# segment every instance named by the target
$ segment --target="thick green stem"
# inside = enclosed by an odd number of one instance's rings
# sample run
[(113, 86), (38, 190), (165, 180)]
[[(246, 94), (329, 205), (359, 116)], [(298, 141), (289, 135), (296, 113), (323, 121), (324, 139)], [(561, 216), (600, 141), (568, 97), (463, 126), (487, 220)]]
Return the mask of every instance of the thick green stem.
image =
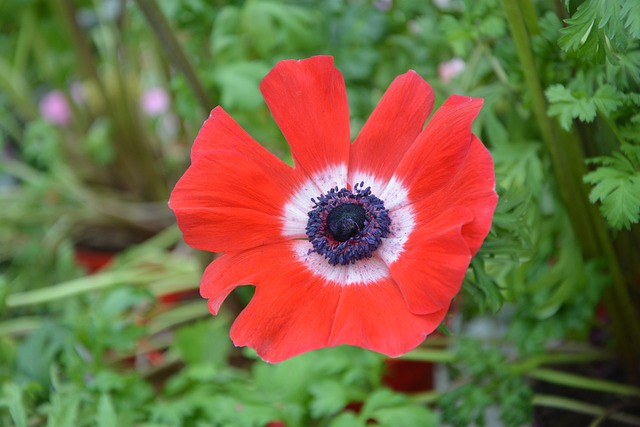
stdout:
[[(583, 177), (586, 172), (585, 157), (576, 134), (563, 132), (547, 114), (547, 106), (543, 88), (539, 78), (522, 11), (528, 12), (528, 23), (531, 28), (530, 10), (533, 10), (528, 0), (503, 0), (504, 7), (530, 96), (534, 115), (539, 127), (544, 145), (550, 157), (558, 191), (570, 217), (575, 234), (580, 243), (584, 255), (589, 259), (602, 259), (606, 261), (613, 282), (605, 294), (605, 298), (621, 360), (625, 363), (628, 378), (633, 381), (640, 380), (640, 366), (637, 362), (640, 357), (640, 340), (631, 337), (640, 337), (640, 318), (631, 301), (629, 291), (604, 222), (596, 207), (588, 201), (588, 189), (583, 182)], [(529, 5), (523, 7), (523, 1)]]

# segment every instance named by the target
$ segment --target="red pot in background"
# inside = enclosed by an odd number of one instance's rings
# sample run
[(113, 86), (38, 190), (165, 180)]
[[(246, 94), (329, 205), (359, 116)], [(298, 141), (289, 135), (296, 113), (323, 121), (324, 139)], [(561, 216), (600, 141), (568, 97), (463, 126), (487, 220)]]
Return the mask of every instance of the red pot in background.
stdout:
[(386, 359), (386, 371), (383, 377), (383, 383), (392, 389), (401, 392), (422, 392), (432, 390), (434, 383), (434, 370), (435, 366), (432, 362), (427, 362), (398, 359)]
[(88, 273), (92, 274), (105, 267), (110, 263), (116, 254), (111, 251), (102, 251), (76, 247), (75, 252), (75, 260), (77, 264), (87, 269)]

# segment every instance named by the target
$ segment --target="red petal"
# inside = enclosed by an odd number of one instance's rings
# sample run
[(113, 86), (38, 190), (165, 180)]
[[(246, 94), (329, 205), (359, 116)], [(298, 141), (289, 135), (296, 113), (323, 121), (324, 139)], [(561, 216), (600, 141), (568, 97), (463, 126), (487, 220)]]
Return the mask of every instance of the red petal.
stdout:
[(187, 243), (196, 248), (215, 252), (236, 251), (281, 239), (283, 206), (291, 191), (299, 182), (296, 171), (285, 164), (250, 137), (222, 108), (218, 107), (212, 111), (195, 140), (192, 152), (192, 163), (172, 192), (169, 204), (174, 211), (180, 228)]
[[(305, 352), (327, 346), (333, 318), (339, 298), (340, 289), (330, 284), (306, 270), (286, 270), (280, 274), (270, 279), (268, 285), (257, 287), (254, 297), (232, 325), (230, 336), (236, 346), (248, 346), (256, 350), (259, 356), (266, 361), (273, 363), (279, 362)], [(274, 282), (280, 281), (280, 287)]]
[(252, 283), (256, 285), (256, 292), (251, 301), (238, 317), (231, 328), (231, 338), (237, 346), (251, 346), (265, 361), (278, 362), (307, 351), (327, 346), (341, 287), (330, 284), (320, 277), (312, 274), (303, 263), (295, 260), (291, 247), (292, 241), (255, 249), (238, 254), (225, 255), (214, 261), (208, 268), (201, 285), (201, 294), (209, 300), (209, 308), (215, 314), (224, 298), (238, 285)]
[[(208, 299), (208, 307), (212, 314), (217, 315), (221, 305), (227, 297), (237, 286), (250, 283), (254, 281), (256, 271), (238, 270), (234, 269), (235, 260), (236, 255), (225, 254), (217, 258), (207, 266), (203, 274), (200, 285), (200, 293), (202, 297)], [(242, 273), (246, 274), (243, 277)]]
[(423, 215), (427, 215), (431, 212), (438, 212), (432, 207), (439, 207), (462, 206), (468, 208), (473, 214), (473, 220), (462, 227), (462, 234), (473, 256), (478, 251), (491, 227), (493, 215), (498, 199), (495, 189), (495, 178), (493, 161), (489, 152), (479, 139), (473, 135), (471, 146), (461, 167), (458, 174), (446, 185), (413, 205), (415, 211), (419, 212)]
[(415, 142), (406, 153), (396, 170), (396, 174), (408, 189), (410, 199), (416, 201), (421, 199), (445, 185), (457, 174), (465, 159), (472, 140), (471, 124), (483, 105), (483, 99), (465, 97), (453, 95), (437, 110)]
[(392, 356), (400, 355), (412, 349), (423, 341), (424, 337), (435, 329), (445, 316), (447, 308), (424, 316), (410, 313), (397, 286), (390, 279), (383, 279), (375, 283), (343, 285), (329, 281), (310, 271), (306, 265), (295, 258), (293, 248), (296, 242), (284, 242), (239, 253), (224, 255), (213, 262), (206, 270), (201, 286), (201, 295), (209, 300), (209, 307), (215, 315), (225, 297), (237, 286), (252, 283), (256, 285), (256, 294), (234, 323), (231, 330), (231, 338), (237, 346), (251, 346), (265, 361), (278, 362), (304, 352), (324, 347), (345, 344), (357, 345)]
[(423, 126), (433, 107), (434, 101), (434, 92), (429, 84), (413, 71), (409, 71), (394, 80), (365, 124), (351, 148), (350, 165), (349, 170), (354, 171), (370, 171), (379, 179), (389, 180), (407, 150), (422, 130)]
[(350, 144), (350, 125), (346, 91), (342, 74), (333, 66), (333, 58), (328, 56), (317, 56), (300, 61), (288, 60), (279, 62), (263, 80), (260, 87), (267, 104), (282, 132), (290, 145), (294, 162), (310, 176), (330, 166), (347, 164)]
[(455, 207), (448, 210), (436, 218), (429, 221), (424, 221), (419, 214), (417, 223), (405, 246), (404, 251), (397, 260), (389, 266), (392, 277), (400, 288), (409, 308), (413, 313), (422, 314), (437, 312), (448, 307), (452, 299), (458, 292), (471, 258), (470, 252), (461, 232), (462, 227), (473, 220), (473, 216), (470, 210), (462, 207)]
[(417, 315), (410, 312), (399, 290), (392, 280), (387, 279), (374, 283), (369, 283), (365, 285), (353, 285), (343, 286), (341, 295), (331, 335), (330, 345), (348, 344), (362, 347), (394, 357), (405, 353), (413, 349), (421, 343), (427, 335), (435, 330), (446, 315), (447, 306), (437, 312), (426, 315)]

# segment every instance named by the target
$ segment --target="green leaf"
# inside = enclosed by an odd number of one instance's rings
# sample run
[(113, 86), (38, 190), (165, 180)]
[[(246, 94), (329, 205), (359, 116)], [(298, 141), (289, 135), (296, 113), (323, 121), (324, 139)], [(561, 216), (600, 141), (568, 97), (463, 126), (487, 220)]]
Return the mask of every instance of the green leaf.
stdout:
[(62, 392), (54, 392), (51, 397), (51, 406), (48, 412), (48, 416), (47, 427), (76, 427), (78, 424), (78, 415), (80, 403), (80, 395), (77, 390), (71, 388)]
[(269, 70), (266, 64), (260, 61), (244, 61), (231, 64), (224, 64), (214, 71), (214, 78), (216, 83), (220, 89), (221, 95), (220, 103), (229, 109), (235, 108), (249, 110), (255, 109), (261, 106), (263, 102), (261, 94), (259, 90), (259, 83)]
[[(215, 425), (226, 426), (249, 427), (259, 427), (264, 426), (271, 421), (279, 420), (279, 413), (273, 406), (262, 404), (255, 404), (223, 395), (209, 396), (203, 393), (198, 399), (198, 405), (207, 415), (205, 419)], [(188, 422), (182, 425), (191, 425)]]
[(312, 400), (310, 406), (312, 416), (316, 418), (335, 414), (345, 407), (349, 401), (347, 390), (343, 385), (336, 381), (324, 381), (310, 385), (310, 392), (312, 396)]
[(438, 416), (430, 411), (426, 408), (412, 402), (405, 396), (391, 391), (387, 389), (378, 389), (369, 396), (362, 409), (361, 419), (375, 419), (378, 425), (388, 427), (439, 426)]
[(306, 46), (315, 44), (317, 34), (314, 30), (318, 28), (319, 19), (310, 9), (275, 1), (250, 1), (245, 3), (241, 15), (241, 27), (245, 37), (251, 41), (252, 46), (261, 56), (268, 56), (280, 46)]
[(362, 425), (358, 421), (358, 417), (352, 412), (348, 411), (341, 413), (337, 416), (330, 422), (329, 427), (356, 427)]
[(150, 420), (155, 422), (162, 423), (166, 425), (184, 425), (184, 420), (195, 411), (194, 404), (190, 399), (183, 398), (183, 399), (172, 401), (158, 401), (156, 405), (152, 407), (151, 411)]
[(561, 126), (566, 130), (570, 130), (573, 119), (578, 119), (584, 122), (590, 122), (594, 120), (598, 112), (609, 117), (624, 104), (625, 96), (612, 85), (606, 84), (599, 86), (593, 95), (590, 95), (591, 89), (588, 83), (583, 76), (579, 76), (571, 84), (576, 87), (569, 88), (559, 84), (550, 86), (545, 92), (545, 94), (550, 103), (548, 111), (549, 115), (557, 118)]
[(413, 405), (393, 408), (386, 408), (380, 409), (372, 413), (372, 417), (376, 420), (379, 426), (386, 427), (415, 427), (419, 426), (424, 427), (435, 427), (440, 425), (438, 415), (424, 407)]
[(622, 2), (622, 8), (621, 15), (625, 17), (624, 24), (625, 29), (629, 32), (629, 34), (635, 38), (640, 38), (640, 2), (632, 0), (627, 0)]
[[(574, 52), (578, 58), (591, 63), (602, 63), (605, 57), (612, 63), (616, 62), (616, 54), (627, 50), (629, 44), (623, 21), (625, 11), (621, 7), (620, 2), (608, 0), (587, 0), (578, 7), (572, 18), (566, 19), (567, 27), (561, 29), (562, 36), (559, 40), (560, 47), (566, 52)], [(631, 26), (636, 22), (631, 17)]]
[(231, 348), (231, 342), (228, 336), (228, 322), (218, 319), (210, 319), (203, 321), (194, 323), (179, 329), (176, 334), (175, 343), (175, 347), (187, 365), (207, 364), (208, 365), (213, 364), (220, 366), (225, 364)]
[(575, 97), (571, 90), (560, 84), (549, 86), (545, 93), (550, 103), (548, 111), (549, 115), (557, 118), (562, 128), (566, 130), (570, 130), (573, 119), (577, 118), (585, 122), (590, 122), (595, 118), (597, 111), (595, 103), (590, 99), (583, 97)]
[(572, 51), (579, 51), (583, 49), (589, 38), (593, 36), (593, 33), (597, 32), (598, 25), (597, 21), (598, 17), (596, 8), (593, 6), (593, 2), (587, 1), (579, 6), (573, 16), (565, 21), (569, 25), (560, 31), (563, 35), (559, 38), (559, 45), (565, 52)]
[(587, 175), (584, 179), (590, 183), (595, 184), (590, 194), (590, 200), (594, 202), (598, 200), (602, 201), (601, 211), (611, 226), (618, 228), (625, 228), (629, 229), (632, 223), (637, 223), (640, 218), (640, 175), (630, 177), (625, 175), (613, 173), (607, 168), (600, 168), (594, 172)]
[(475, 298), (479, 306), (480, 312), (488, 311), (495, 314), (503, 305), (505, 299), (495, 280), (485, 271), (485, 267), (482, 259), (476, 257), (472, 259), (471, 266), (474, 274), (475, 280), (474, 282), (469, 282), (468, 286), (472, 286)]
[(366, 390), (379, 381), (383, 358), (379, 354), (359, 348), (347, 346), (340, 346), (333, 348), (327, 348), (307, 353), (274, 365), (258, 362), (254, 366), (254, 381), (257, 386), (283, 398), (298, 403), (305, 403), (308, 399), (310, 387), (318, 382), (330, 379), (338, 381), (345, 387), (354, 387), (354, 389)]
[(471, 425), (484, 425), (484, 419), (487, 408), (493, 403), (491, 394), (478, 384), (469, 383), (445, 393), (439, 401), (443, 416), (443, 420), (449, 425), (464, 427)]
[(97, 427), (116, 427), (120, 426), (118, 421), (118, 417), (115, 411), (111, 397), (107, 394), (101, 394), (98, 404), (95, 423)]
[(623, 103), (624, 95), (611, 85), (605, 84), (597, 89), (593, 97), (593, 102), (599, 111), (603, 114), (608, 116), (619, 108)]
[(607, 221), (611, 226), (618, 229), (625, 228), (629, 229), (632, 224), (637, 223), (640, 219), (640, 148), (628, 145), (624, 145), (621, 152), (615, 153), (611, 156), (597, 158), (591, 161), (602, 165), (595, 170), (585, 175), (584, 181), (594, 185), (589, 196), (591, 203), (601, 202), (600, 210)]
[(50, 375), (51, 367), (57, 357), (63, 350), (66, 346), (70, 345), (72, 337), (68, 330), (56, 323), (51, 322), (46, 324), (41, 328), (35, 331), (18, 344), (16, 361), (17, 363), (16, 369), (20, 375), (32, 380), (48, 386), (50, 379)]
[(533, 392), (527, 385), (522, 377), (509, 377), (498, 382), (497, 393), (501, 409), (501, 419), (506, 426), (520, 426), (529, 424), (532, 411), (532, 404)]
[(42, 119), (38, 119), (28, 123), (25, 130), (23, 142), (24, 148), (24, 156), (28, 159), (43, 167), (49, 166), (53, 162), (59, 161), (62, 155), (61, 151), (63, 146), (59, 130), (52, 124)]
[(0, 401), (0, 408), (4, 406), (8, 408), (10, 415), (15, 427), (27, 427), (27, 413), (23, 399), (23, 389), (15, 383), (5, 383), (2, 388), (2, 395)]

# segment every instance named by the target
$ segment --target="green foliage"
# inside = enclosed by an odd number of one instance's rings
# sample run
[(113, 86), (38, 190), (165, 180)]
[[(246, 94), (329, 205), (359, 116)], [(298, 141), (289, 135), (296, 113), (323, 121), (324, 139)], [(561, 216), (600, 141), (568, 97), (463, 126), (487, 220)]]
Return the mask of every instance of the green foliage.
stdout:
[(111, 397), (107, 394), (102, 394), (98, 402), (96, 415), (95, 422), (97, 427), (117, 427), (122, 424), (119, 424), (118, 416), (115, 411)]
[(376, 425), (380, 425), (386, 427), (398, 426), (399, 427), (406, 427), (417, 426), (430, 427), (439, 425), (439, 416), (425, 408), (412, 403), (407, 397), (390, 391), (386, 389), (380, 389), (370, 395), (364, 403), (360, 417), (361, 420), (375, 420)]
[(263, 104), (263, 100), (259, 89), (259, 81), (266, 75), (269, 70), (265, 63), (259, 62), (246, 62), (242, 61), (226, 66), (215, 73), (215, 78), (219, 85), (221, 90), (220, 101), (226, 108), (234, 108), (246, 110), (254, 110)]
[(574, 119), (578, 119), (583, 122), (593, 122), (598, 113), (605, 116), (610, 116), (618, 110), (624, 103), (625, 98), (623, 94), (617, 90), (614, 86), (606, 84), (599, 87), (591, 94), (584, 90), (586, 85), (583, 79), (578, 78), (572, 82), (573, 90), (560, 84), (551, 86), (546, 91), (546, 95), (550, 103), (549, 114), (558, 118), (561, 125), (568, 132)]
[(500, 420), (506, 425), (517, 426), (526, 424), (530, 417), (532, 392), (521, 376), (515, 375), (511, 372), (507, 359), (497, 348), (483, 346), (472, 340), (461, 340), (457, 349), (458, 363), (454, 366), (460, 368), (457, 373), (458, 381), (463, 384), (445, 393), (441, 400), (443, 420), (448, 424), (455, 426), (465, 426), (472, 425), (485, 426), (487, 421), (486, 417), (487, 409), (491, 407), (500, 408)]
[(464, 5), (466, 12), (460, 16), (456, 16), (452, 14), (445, 14), (441, 25), (447, 38), (451, 44), (453, 52), (456, 56), (468, 57), (471, 51), (480, 43), (490, 43), (506, 34), (507, 25), (498, 1), (491, 0), (487, 1), (477, 2), (465, 0)]
[(640, 10), (633, 0), (614, 1), (602, 0), (587, 0), (579, 6), (574, 15), (565, 22), (569, 25), (561, 31), (562, 35), (559, 40), (560, 47), (566, 52), (573, 52), (582, 60), (593, 63), (601, 63), (606, 59), (615, 63), (615, 54), (619, 51), (623, 51), (627, 49), (628, 34), (636, 38), (640, 37), (638, 26), (640, 20), (639, 15)]
[(23, 389), (15, 383), (5, 383), (2, 387), (2, 393), (0, 399), (0, 408), (3, 407), (7, 408), (11, 419), (15, 427), (27, 427), (27, 413), (23, 399)]
[(640, 147), (627, 144), (621, 147), (621, 152), (617, 152), (610, 156), (594, 158), (591, 163), (598, 165), (597, 169), (587, 174), (584, 180), (594, 186), (590, 194), (590, 200), (594, 203), (601, 202), (600, 209), (604, 217), (612, 227), (619, 229), (624, 228), (628, 229), (631, 225), (640, 221)]
[[(174, 341), (175, 349), (186, 364), (192, 366), (197, 366), (201, 364), (208, 364), (212, 363), (217, 366), (225, 365), (231, 349), (231, 343), (228, 337), (228, 324), (225, 322), (200, 321), (178, 330)], [(202, 339), (202, 337), (207, 337), (207, 339)]]
[[(555, 81), (548, 86), (545, 93), (550, 104), (547, 113), (557, 119), (564, 130), (570, 131), (576, 122), (593, 123), (596, 134), (587, 150), (597, 155), (589, 162), (600, 167), (584, 176), (585, 182), (594, 185), (590, 194), (591, 203), (600, 202), (600, 211), (610, 226), (617, 229), (628, 228), (639, 220), (638, 203), (637, 163), (632, 153), (639, 129), (636, 118), (639, 101), (637, 93), (640, 82), (638, 67), (640, 63), (640, 40), (639, 23), (640, 9), (637, 2), (625, 0), (620, 1), (588, 0), (580, 4), (571, 18), (566, 20), (567, 26), (559, 31), (563, 34), (559, 40), (560, 48), (578, 62), (570, 62), (574, 74), (565, 76), (566, 82)], [(598, 129), (605, 125), (609, 130), (610, 136)]]
[(33, 161), (37, 165), (41, 167), (46, 167), (51, 162), (59, 162), (61, 159), (61, 141), (59, 132), (52, 124), (42, 120), (36, 120), (31, 122), (25, 130), (24, 135), (24, 154), (27, 160)]
[(505, 300), (504, 296), (501, 291), (499, 286), (493, 278), (486, 271), (484, 263), (479, 258), (473, 260), (471, 266), (473, 273), (473, 280), (465, 280), (464, 284), (466, 293), (467, 292), (474, 296), (474, 303), (476, 304), (480, 313), (486, 312), (497, 313), (503, 305)]
[(557, 239), (551, 242), (541, 242), (539, 254), (540, 258), (533, 258), (522, 266), (522, 273), (527, 275), (522, 282), (517, 285), (518, 298), (515, 304), (515, 314), (509, 326), (508, 335), (524, 354), (535, 354), (545, 351), (545, 345), (549, 340), (567, 338), (584, 339), (594, 325), (596, 308), (610, 279), (602, 270), (602, 265), (594, 261), (585, 262), (564, 217), (564, 224), (546, 223), (546, 227), (559, 227), (551, 232)]

